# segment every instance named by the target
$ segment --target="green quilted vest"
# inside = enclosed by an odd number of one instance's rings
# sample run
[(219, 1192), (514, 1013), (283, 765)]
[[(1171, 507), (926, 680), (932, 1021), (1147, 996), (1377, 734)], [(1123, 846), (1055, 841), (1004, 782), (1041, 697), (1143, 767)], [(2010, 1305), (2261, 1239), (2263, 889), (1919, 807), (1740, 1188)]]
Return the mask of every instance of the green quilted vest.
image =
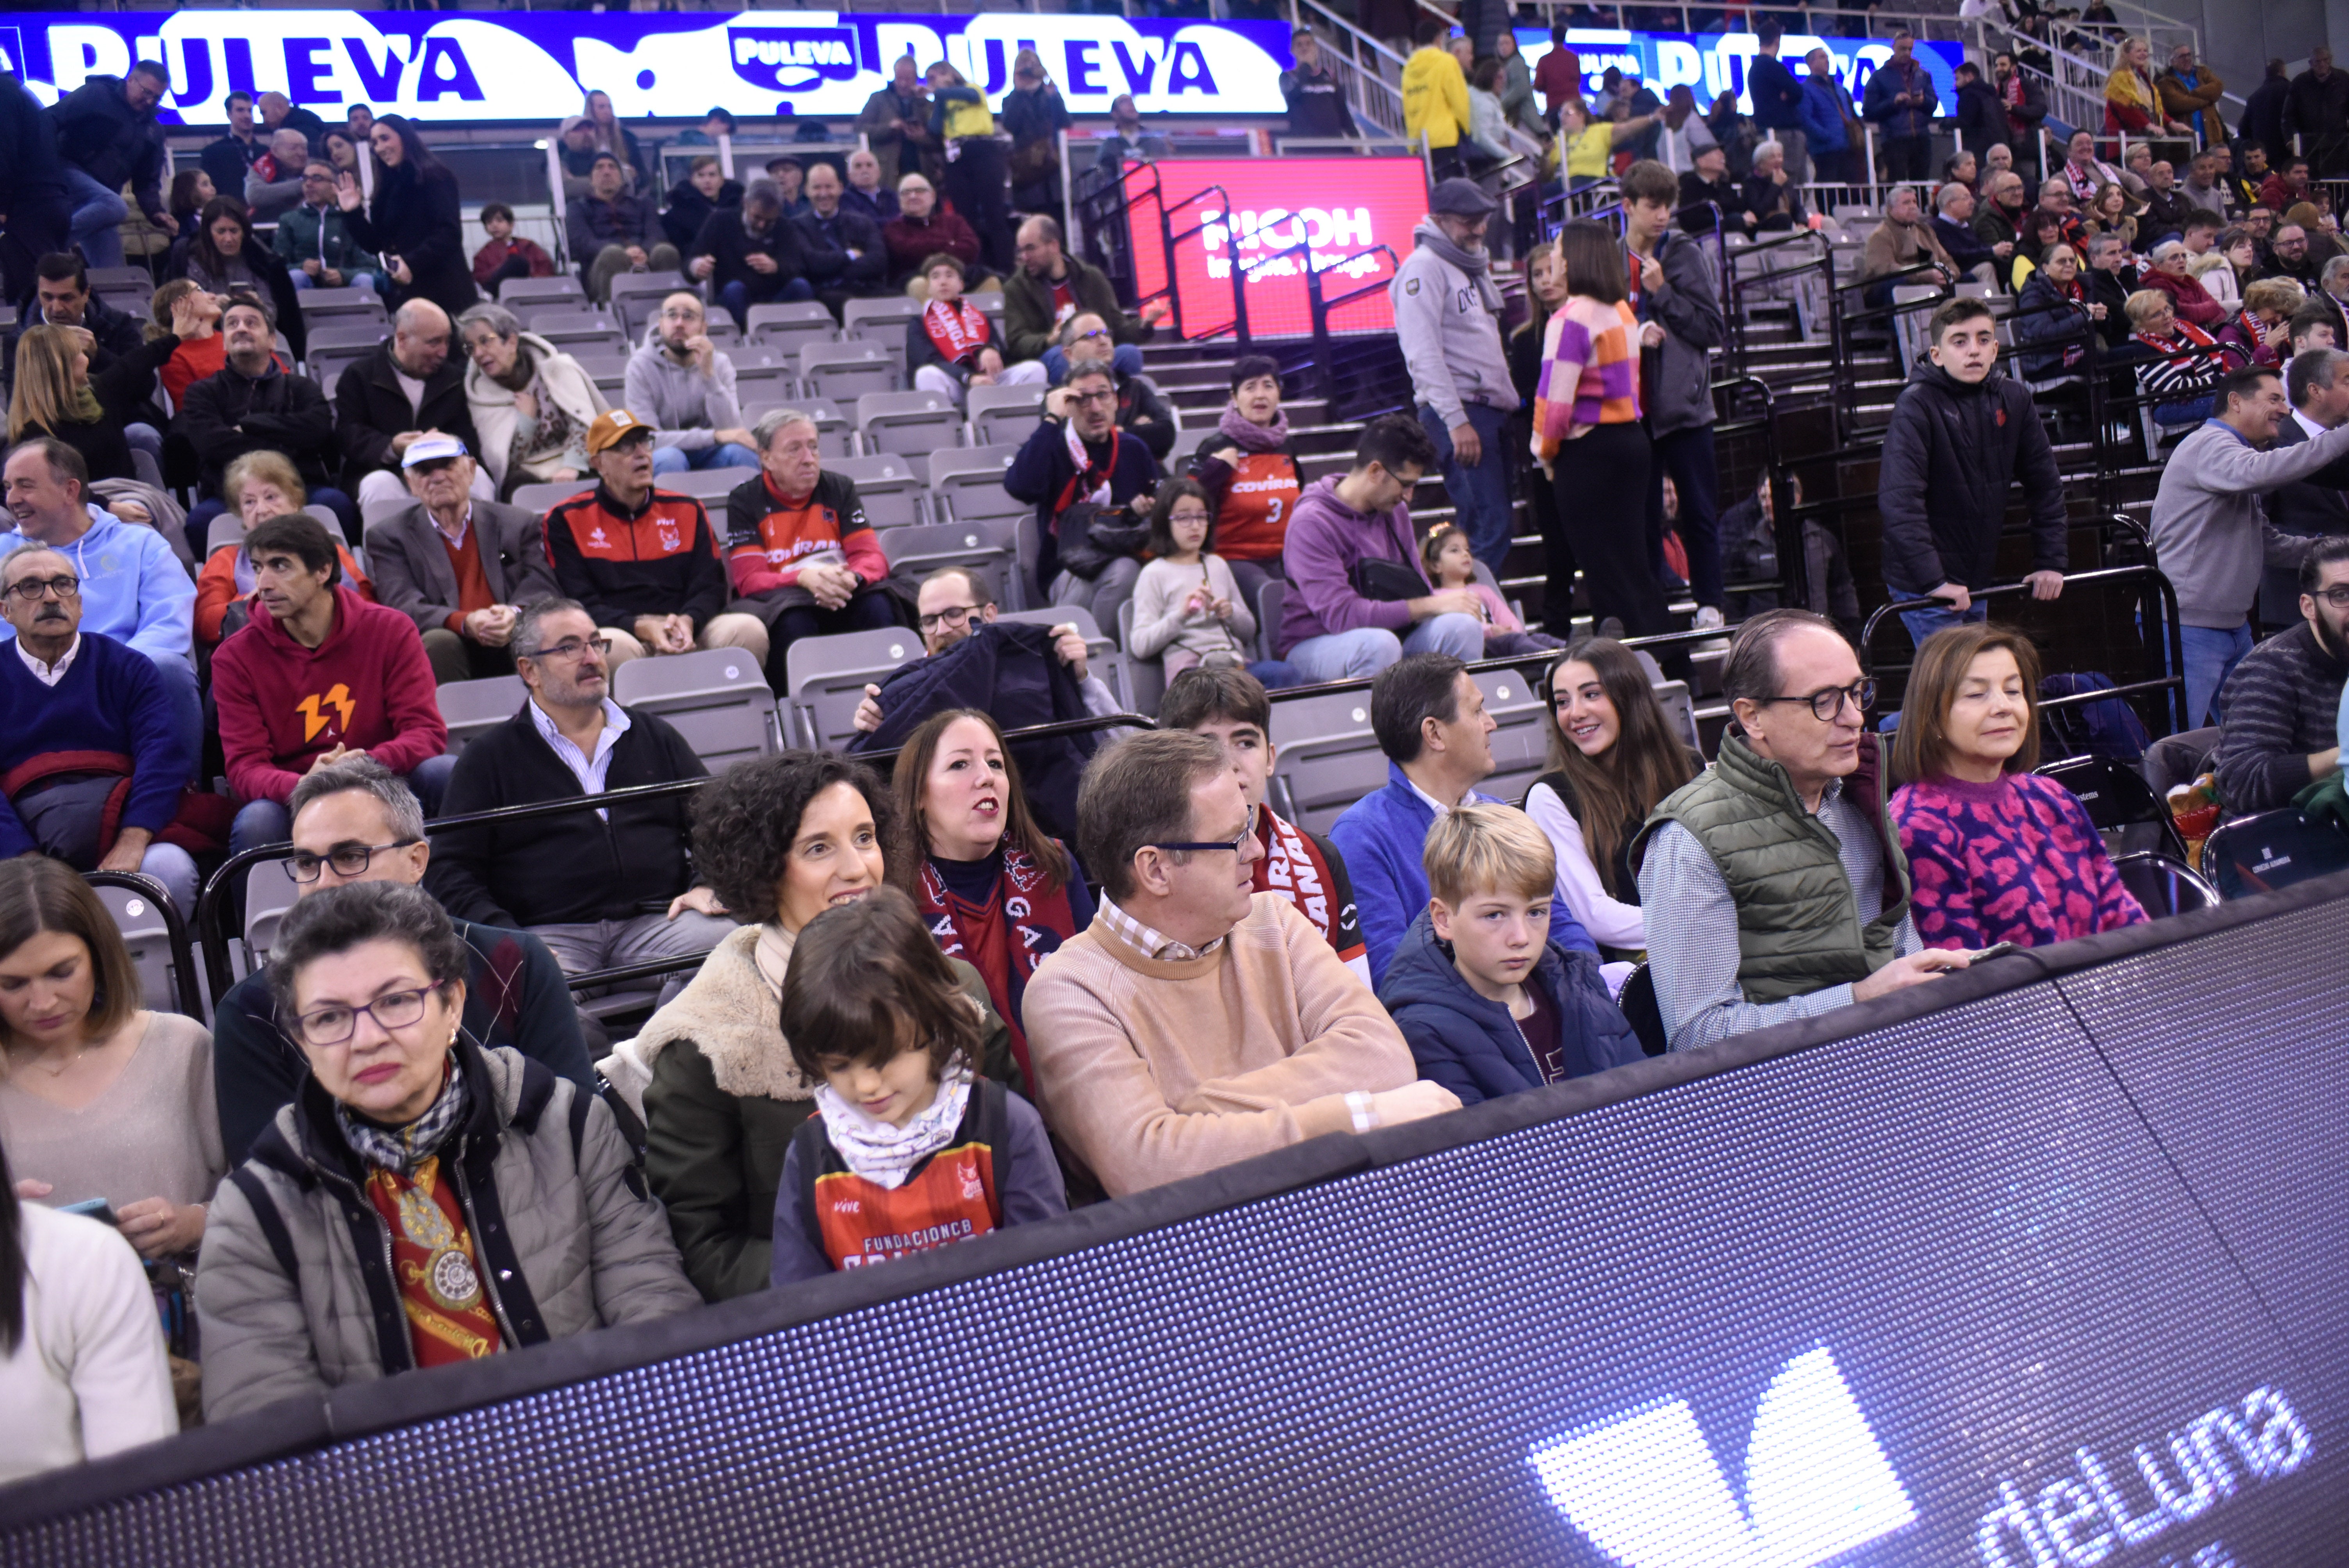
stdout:
[(1760, 757), (1734, 734), (1723, 737), (1715, 764), (1654, 808), (1631, 851), (1634, 866), (1643, 856), (1648, 839), (1663, 821), (1678, 821), (1696, 838), (1720, 868), (1739, 910), (1740, 985), (1750, 1002), (1769, 1003), (1863, 979), (1894, 957), (1897, 929), (1909, 910), (1909, 867), (1887, 818), (1878, 737), (1862, 735), (1859, 769), (1842, 781), (1846, 798), (1872, 810), (1887, 860), (1886, 903), (1878, 917), (1863, 925), (1833, 830), (1804, 807), (1783, 767)]

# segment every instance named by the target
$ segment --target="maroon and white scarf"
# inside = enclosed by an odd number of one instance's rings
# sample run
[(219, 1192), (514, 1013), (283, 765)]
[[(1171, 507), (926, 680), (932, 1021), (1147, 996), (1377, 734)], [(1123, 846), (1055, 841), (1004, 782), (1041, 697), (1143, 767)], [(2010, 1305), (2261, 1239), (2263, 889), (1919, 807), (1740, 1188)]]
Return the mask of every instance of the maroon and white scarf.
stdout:
[(922, 313), (925, 331), (941, 356), (950, 364), (960, 364), (976, 356), (990, 343), (990, 327), (985, 313), (959, 300), (955, 302), (931, 301)]

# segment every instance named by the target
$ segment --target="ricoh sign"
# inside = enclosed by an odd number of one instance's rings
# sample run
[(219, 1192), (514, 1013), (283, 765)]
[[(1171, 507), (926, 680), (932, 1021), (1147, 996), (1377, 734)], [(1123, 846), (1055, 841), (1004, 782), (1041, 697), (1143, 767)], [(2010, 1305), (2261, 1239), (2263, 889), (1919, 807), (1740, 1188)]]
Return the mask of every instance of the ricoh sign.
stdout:
[(715, 105), (744, 117), (853, 117), (889, 77), (895, 59), (910, 53), (922, 67), (945, 59), (993, 97), (1009, 88), (1011, 63), (1022, 48), (1036, 48), (1074, 114), (1105, 116), (1116, 96), (1132, 93), (1145, 115), (1282, 116), (1278, 77), (1290, 59), (1283, 24), (1006, 13), (965, 15), (773, 11), (734, 13), (450, 15), (429, 13), (271, 9), (14, 14), (0, 27), (0, 57), (47, 103), (94, 74), (120, 75), (137, 59), (160, 59), (173, 76), (161, 114), (167, 123), (222, 124), (228, 93), (275, 90), (332, 119), (350, 102), (443, 121), (549, 123), (579, 110), (585, 89), (607, 91), (621, 116), (698, 120)]

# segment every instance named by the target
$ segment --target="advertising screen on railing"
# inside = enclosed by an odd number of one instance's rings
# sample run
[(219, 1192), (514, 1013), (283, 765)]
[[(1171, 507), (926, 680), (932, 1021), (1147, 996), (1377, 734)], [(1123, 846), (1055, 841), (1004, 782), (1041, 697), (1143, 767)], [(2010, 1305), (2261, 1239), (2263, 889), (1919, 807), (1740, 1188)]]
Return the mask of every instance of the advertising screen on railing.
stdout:
[[(1611, 67), (1662, 98), (1673, 86), (1688, 85), (1701, 110), (1709, 111), (1720, 92), (1736, 92), (1741, 110), (1751, 114), (1754, 107), (1746, 85), (1747, 70), (1760, 46), (1754, 33), (1682, 34), (1602, 29), (1568, 29), (1565, 42), (1578, 56), (1586, 94), (1596, 103), (1606, 70)], [(1815, 36), (1789, 34), (1783, 39), (1779, 56), (1799, 80), (1809, 75), (1804, 59), (1812, 49), (1825, 47), (1830, 55), (1832, 73), (1858, 104), (1868, 78), (1894, 52), (1891, 39)], [(1957, 105), (1954, 71), (1964, 57), (1961, 44), (1918, 40), (1914, 46), (1914, 57), (1929, 74), (1939, 95), (1939, 114), (1954, 114)], [(1546, 28), (1515, 28), (1519, 47), (1532, 69), (1553, 48)]]
[(650, 14), (613, 10), (456, 16), (417, 11), (202, 9), (109, 12), (25, 12), (0, 16), (0, 57), (46, 104), (96, 75), (122, 76), (136, 60), (161, 61), (173, 78), (159, 116), (164, 124), (222, 125), (227, 93), (276, 91), (333, 120), (352, 102), (446, 122), (534, 122), (547, 126), (579, 111), (585, 89), (606, 91), (618, 115), (698, 121), (716, 105), (741, 117), (853, 118), (889, 78), (895, 60), (909, 52), (922, 67), (946, 59), (999, 103), (1018, 51), (1035, 47), (1073, 114), (1106, 117), (1116, 96), (1132, 92), (1144, 115), (1257, 116), (1286, 113), (1278, 76), (1290, 62), (1288, 25), (1092, 15), (836, 13), (818, 10)]
[[(1311, 327), (1306, 275), (1309, 263), (1319, 271), (1325, 300), (1386, 281), (1413, 247), (1412, 232), (1427, 211), (1423, 165), (1413, 158), (1284, 158), (1276, 159), (1176, 160), (1132, 169), (1127, 175), (1138, 291), (1145, 298), (1167, 286), (1163, 248), (1157, 242), (1157, 203), (1147, 194), (1154, 173), (1175, 242), (1173, 267), (1186, 338), (1229, 329), (1234, 315), (1233, 268), (1241, 268), (1251, 335), (1278, 337), (1307, 336)], [(1392, 331), (1392, 311), (1381, 287), (1331, 313), (1332, 332), (1373, 335)]]

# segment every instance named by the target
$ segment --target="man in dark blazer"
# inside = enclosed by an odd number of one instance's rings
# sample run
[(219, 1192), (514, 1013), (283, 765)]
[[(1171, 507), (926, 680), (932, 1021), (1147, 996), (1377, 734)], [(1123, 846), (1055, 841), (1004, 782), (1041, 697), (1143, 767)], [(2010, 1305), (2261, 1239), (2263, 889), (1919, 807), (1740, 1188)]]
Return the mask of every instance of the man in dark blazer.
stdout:
[[(2292, 418), (2277, 421), (2276, 447), (2297, 445), (2349, 419), (2349, 352), (2312, 348), (2293, 356), (2285, 374), (2286, 390), (2294, 409)], [(2349, 462), (2337, 464), (2269, 493), (2266, 505), (2269, 521), (2277, 533), (2300, 538), (2349, 534)], [(2283, 552), (2271, 546), (2262, 575), (2259, 603), (2259, 618), (2265, 628), (2291, 627), (2301, 621), (2298, 556), (2286, 562), (2279, 559)]]
[(412, 617), (419, 628), (438, 684), (516, 673), (511, 645), (522, 606), (560, 593), (535, 514), (481, 498), (472, 489), (478, 469), (462, 440), (435, 429), (408, 444), (402, 459), (412, 503), (368, 525), (366, 535), (369, 571), (380, 603)]
[[(470, 451), (478, 444), (464, 391), (465, 361), (451, 352), (453, 326), (446, 311), (429, 300), (417, 298), (403, 304), (393, 316), (393, 335), (368, 357), (347, 367), (337, 381), (335, 397), (336, 441), (342, 459), (342, 489), (356, 497), (363, 511), (407, 499), (400, 461), (409, 444), (427, 430), (458, 437)], [(484, 476), (479, 496), (495, 495)]]

